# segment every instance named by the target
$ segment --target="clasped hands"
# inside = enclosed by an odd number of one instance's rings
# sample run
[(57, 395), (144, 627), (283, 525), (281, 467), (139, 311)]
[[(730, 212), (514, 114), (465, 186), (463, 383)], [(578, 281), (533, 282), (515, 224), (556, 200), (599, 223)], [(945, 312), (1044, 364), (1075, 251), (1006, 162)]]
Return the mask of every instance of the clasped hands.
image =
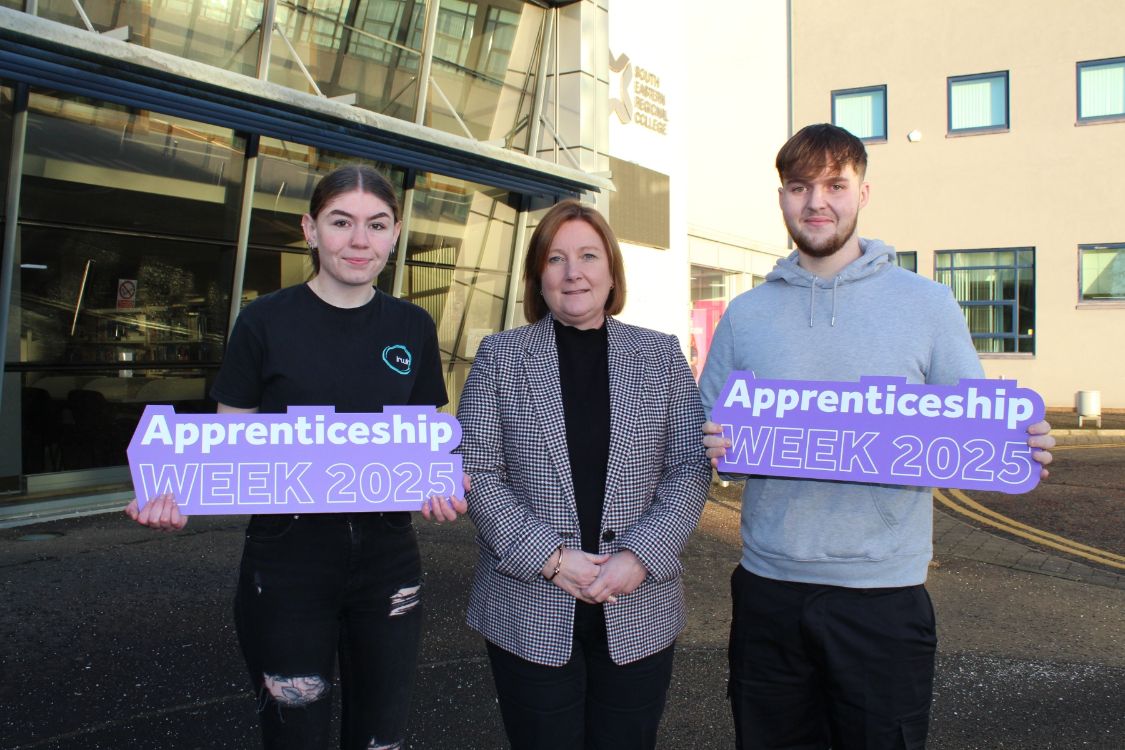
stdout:
[[(592, 554), (564, 547), (560, 564), (557, 550), (549, 556), (541, 572), (543, 576), (578, 600), (591, 604), (604, 603), (616, 603), (618, 596), (631, 593), (641, 585), (647, 576), (647, 571), (633, 552), (624, 550), (611, 554)], [(558, 573), (554, 572), (558, 564)]]

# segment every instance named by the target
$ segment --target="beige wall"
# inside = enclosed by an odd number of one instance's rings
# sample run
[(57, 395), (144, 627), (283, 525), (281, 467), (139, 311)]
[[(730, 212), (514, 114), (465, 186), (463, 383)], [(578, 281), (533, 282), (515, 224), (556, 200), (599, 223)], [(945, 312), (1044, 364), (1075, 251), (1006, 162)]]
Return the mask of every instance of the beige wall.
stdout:
[[(989, 377), (1015, 378), (1040, 392), (1049, 406), (1073, 406), (1075, 390), (1100, 389), (1103, 407), (1125, 408), (1125, 304), (1078, 306), (1078, 244), (1125, 242), (1125, 205), (1121, 183), (1125, 170), (1125, 121), (1076, 126), (1076, 62), (1125, 55), (1125, 4), (1118, 0), (1087, 0), (1079, 4), (1021, 0), (803, 0), (793, 3), (794, 85), (794, 126), (831, 120), (831, 90), (886, 84), (888, 142), (868, 145), (871, 201), (860, 218), (860, 234), (880, 238), (902, 250), (917, 250), (919, 273), (933, 278), (933, 250), (1031, 246), (1036, 250), (1036, 355), (985, 355), (984, 364)], [(946, 77), (1009, 70), (1010, 132), (946, 137)], [(916, 128), (924, 137), (910, 144), (905, 135)]]
[(742, 274), (728, 290), (729, 297), (752, 287), (752, 276), (765, 276), (780, 257), (788, 256), (787, 235), (777, 207), (775, 153), (788, 136), (786, 2), (771, 0), (766, 2), (715, 3), (704, 12), (685, 13), (690, 48), (687, 57), (687, 151), (689, 260), (693, 264)]
[(703, 237), (720, 236), (725, 241), (775, 256), (788, 255), (787, 236), (777, 207), (774, 162), (777, 151), (788, 136), (786, 4), (780, 0), (761, 2), (712, 3), (693, 12), (682, 12), (689, 39), (687, 105), (683, 114), (689, 133), (686, 146), (689, 184), (687, 208), (691, 234)]

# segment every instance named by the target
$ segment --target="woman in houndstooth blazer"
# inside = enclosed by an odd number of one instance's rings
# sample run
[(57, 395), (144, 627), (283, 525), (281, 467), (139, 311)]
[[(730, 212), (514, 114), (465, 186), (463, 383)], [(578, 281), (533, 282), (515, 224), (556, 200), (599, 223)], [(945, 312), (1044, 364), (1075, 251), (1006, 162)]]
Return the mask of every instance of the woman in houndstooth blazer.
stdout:
[(697, 388), (675, 337), (621, 323), (612, 318), (625, 304), (625, 281), (620, 250), (610, 227), (597, 211), (576, 201), (563, 201), (547, 213), (532, 236), (524, 266), (525, 314), (531, 325), (489, 336), (480, 346), (459, 405), (464, 471), (472, 478), (468, 510), (478, 529), (479, 555), (469, 605), (468, 624), (485, 636), (506, 730), (513, 748), (652, 748), (670, 680), (675, 639), (686, 622), (679, 556), (702, 512), (711, 476), (698, 434), (703, 415)]

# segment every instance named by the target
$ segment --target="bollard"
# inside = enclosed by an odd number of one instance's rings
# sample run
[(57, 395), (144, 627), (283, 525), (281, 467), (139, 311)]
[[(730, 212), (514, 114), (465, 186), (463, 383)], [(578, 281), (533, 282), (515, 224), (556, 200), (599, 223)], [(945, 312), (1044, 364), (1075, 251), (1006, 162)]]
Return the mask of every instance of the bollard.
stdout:
[(1094, 390), (1088, 391), (1078, 391), (1076, 395), (1076, 409), (1078, 417), (1078, 426), (1082, 428), (1084, 420), (1095, 420), (1098, 428), (1101, 429), (1101, 412), (1100, 391)]

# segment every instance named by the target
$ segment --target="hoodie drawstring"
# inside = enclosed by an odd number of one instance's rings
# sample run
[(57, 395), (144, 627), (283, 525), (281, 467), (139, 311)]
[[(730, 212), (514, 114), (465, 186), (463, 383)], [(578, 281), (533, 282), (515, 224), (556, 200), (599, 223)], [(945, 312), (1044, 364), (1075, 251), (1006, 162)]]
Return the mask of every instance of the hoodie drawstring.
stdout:
[[(832, 289), (832, 308), (830, 325), (834, 328), (836, 321), (837, 299), (837, 290), (839, 283), (839, 275), (834, 278)], [(817, 286), (815, 278), (810, 285), (810, 301), (809, 328), (814, 327), (815, 298), (816, 286)]]
[(831, 327), (834, 327), (836, 320), (836, 308), (837, 298), (836, 293), (839, 280), (839, 274), (834, 278), (832, 302)]

